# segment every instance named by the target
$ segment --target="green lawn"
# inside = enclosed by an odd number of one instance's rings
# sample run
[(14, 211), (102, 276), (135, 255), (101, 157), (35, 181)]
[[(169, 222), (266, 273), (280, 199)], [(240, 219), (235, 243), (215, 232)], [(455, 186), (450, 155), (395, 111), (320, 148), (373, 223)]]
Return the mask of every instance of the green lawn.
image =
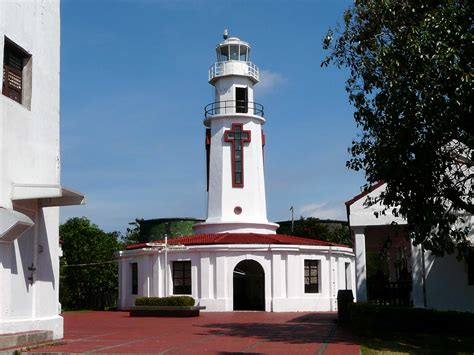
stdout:
[(434, 334), (404, 333), (385, 333), (375, 334), (371, 336), (365, 336), (360, 338), (362, 355), (389, 354), (474, 354), (474, 330), (472, 336), (454, 336)]

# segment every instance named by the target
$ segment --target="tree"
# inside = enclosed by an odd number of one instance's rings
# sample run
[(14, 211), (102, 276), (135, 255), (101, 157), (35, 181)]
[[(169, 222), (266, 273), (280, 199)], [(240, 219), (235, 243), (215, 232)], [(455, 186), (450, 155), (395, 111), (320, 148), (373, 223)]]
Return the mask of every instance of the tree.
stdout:
[(133, 245), (135, 244), (139, 244), (140, 242), (140, 237), (141, 223), (145, 220), (141, 219), (135, 219), (135, 221), (128, 224), (132, 227), (127, 228), (125, 236), (123, 238), (123, 242), (125, 246)]
[[(430, 1), (386, 0), (358, 0), (344, 13), (344, 28), (336, 33), (330, 30), (322, 45), (329, 53), (322, 66), (332, 63), (349, 70), (346, 90), (355, 109), (354, 118), (362, 132), (350, 147), (351, 158), (347, 163), (348, 168), (365, 171), (368, 186), (384, 179), (388, 190), (379, 197), (383, 204), (407, 219), (411, 227), (411, 236), (415, 244), (421, 244), (436, 255), (453, 252), (457, 247), (460, 252), (465, 252), (468, 246), (469, 220), (474, 213), (474, 193), (472, 188), (474, 171), (474, 119), (472, 114), (473, 94), (473, 2), (460, 0)], [(379, 202), (372, 200), (369, 204)]]
[(291, 230), (291, 224), (287, 222), (281, 222), (280, 227), (277, 232), (281, 234), (287, 234), (305, 238), (314, 239), (340, 244), (352, 245), (348, 226), (336, 223), (332, 223), (312, 217), (305, 218), (300, 216), (300, 219), (294, 222), (294, 231)]
[(114, 306), (117, 298), (118, 270), (114, 252), (120, 250), (121, 245), (118, 240), (120, 236), (118, 232), (106, 233), (97, 226), (93, 224), (85, 217), (80, 218), (76, 217), (68, 220), (60, 226), (59, 232), (63, 245), (63, 255), (61, 264), (60, 301), (65, 308), (74, 309), (104, 309)]

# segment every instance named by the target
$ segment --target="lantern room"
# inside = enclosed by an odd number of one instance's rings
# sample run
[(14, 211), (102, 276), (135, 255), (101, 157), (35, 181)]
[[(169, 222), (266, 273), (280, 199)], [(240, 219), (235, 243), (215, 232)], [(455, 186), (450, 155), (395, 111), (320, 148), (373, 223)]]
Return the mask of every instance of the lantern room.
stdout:
[(213, 86), (217, 80), (222, 77), (231, 75), (235, 75), (248, 78), (251, 82), (252, 85), (258, 83), (259, 79), (259, 70), (257, 66), (250, 61), (250, 45), (236, 37), (229, 37), (227, 30), (224, 33), (224, 41), (217, 45), (216, 49), (217, 59), (216, 61), (209, 70), (209, 81)]
[(216, 47), (217, 57), (217, 62), (223, 62), (231, 60), (235, 60), (247, 62), (251, 60), (249, 58), (250, 48), (249, 44), (243, 41), (236, 37), (231, 37), (226, 39)]

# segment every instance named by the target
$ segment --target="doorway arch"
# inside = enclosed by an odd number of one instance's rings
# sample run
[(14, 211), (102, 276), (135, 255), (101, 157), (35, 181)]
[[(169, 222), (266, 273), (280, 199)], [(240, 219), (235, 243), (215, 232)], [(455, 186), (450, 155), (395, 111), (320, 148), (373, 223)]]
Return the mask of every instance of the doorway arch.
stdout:
[(265, 311), (265, 280), (264, 269), (257, 261), (248, 259), (250, 260), (243, 260), (236, 265), (233, 271), (233, 310), (242, 310)]

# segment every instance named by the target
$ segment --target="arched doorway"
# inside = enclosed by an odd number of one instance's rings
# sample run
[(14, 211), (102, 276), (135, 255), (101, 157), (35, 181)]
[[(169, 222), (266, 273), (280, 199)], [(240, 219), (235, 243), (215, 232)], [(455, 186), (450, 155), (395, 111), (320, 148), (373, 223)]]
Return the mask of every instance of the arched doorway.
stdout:
[(233, 271), (233, 296), (234, 310), (252, 310), (265, 311), (265, 286), (264, 271), (261, 265), (257, 262), (253, 260), (244, 260), (237, 264)]

